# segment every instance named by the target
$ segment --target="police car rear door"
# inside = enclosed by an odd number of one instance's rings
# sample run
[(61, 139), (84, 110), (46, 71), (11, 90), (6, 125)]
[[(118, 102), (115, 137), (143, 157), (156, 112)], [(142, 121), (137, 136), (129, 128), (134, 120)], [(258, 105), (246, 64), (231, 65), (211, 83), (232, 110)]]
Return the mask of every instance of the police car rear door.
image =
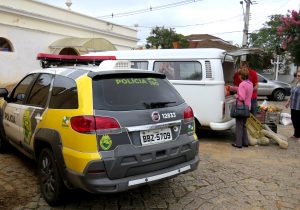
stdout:
[(45, 73), (46, 74), (40, 74), (30, 90), (30, 92), (23, 106), (20, 107), (20, 121), (21, 121), (19, 129), (20, 134), (22, 138), (21, 142), (23, 147), (27, 152), (31, 152), (33, 150), (30, 146), (32, 137), (38, 124), (42, 121), (43, 114), (47, 105), (48, 101), (50, 88), (53, 77), (53, 75)]

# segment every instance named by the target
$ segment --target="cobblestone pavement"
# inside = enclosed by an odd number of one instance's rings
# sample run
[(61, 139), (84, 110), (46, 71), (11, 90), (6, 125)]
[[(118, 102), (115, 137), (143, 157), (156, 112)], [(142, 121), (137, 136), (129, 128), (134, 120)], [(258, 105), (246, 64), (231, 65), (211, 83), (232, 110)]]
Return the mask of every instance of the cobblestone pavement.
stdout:
[[(285, 150), (274, 144), (267, 146), (257, 146), (240, 149), (232, 148), (231, 143), (234, 137), (234, 133), (230, 131), (224, 132), (215, 132), (203, 131), (200, 146), (200, 155), (201, 161), (197, 170), (150, 186), (145, 186), (123, 193), (108, 195), (95, 195), (80, 191), (72, 192), (64, 205), (56, 208), (50, 208), (41, 197), (38, 187), (35, 163), (13, 150), (6, 154), (0, 154), (0, 209), (78, 209), (82, 210), (89, 209), (171, 209), (202, 209), (206, 210), (213, 209), (258, 209), (262, 210), (287, 209), (300, 209), (300, 143), (289, 138), (289, 148)], [(279, 125), (278, 129), (280, 134), (287, 136), (292, 135), (292, 127)]]

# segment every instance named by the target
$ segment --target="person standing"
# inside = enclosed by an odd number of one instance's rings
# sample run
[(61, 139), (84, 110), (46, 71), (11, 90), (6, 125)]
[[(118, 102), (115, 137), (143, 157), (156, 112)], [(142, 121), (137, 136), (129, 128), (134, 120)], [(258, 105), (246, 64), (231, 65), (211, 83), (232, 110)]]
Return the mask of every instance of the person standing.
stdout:
[(167, 79), (173, 79), (175, 78), (175, 74), (173, 66), (172, 68), (169, 62), (163, 62), (162, 64), (161, 62), (158, 72), (162, 73), (166, 75)]
[[(239, 78), (241, 81), (239, 85), (237, 90), (237, 94), (235, 96), (237, 101), (237, 105), (242, 105), (244, 104), (248, 106), (250, 111), (251, 107), (251, 99), (253, 91), (253, 84), (249, 79), (249, 72), (248, 67), (244, 66), (239, 70), (238, 74)], [(247, 118), (245, 117), (237, 117), (236, 120), (236, 136), (235, 141), (236, 142), (231, 145), (238, 148), (242, 148), (242, 146), (247, 147), (249, 143), (246, 125)]]
[[(258, 80), (258, 76), (256, 71), (250, 68), (247, 62), (246, 61), (242, 61), (241, 64), (241, 68), (247, 68), (249, 72), (249, 80), (252, 82), (253, 86), (253, 92), (251, 98), (251, 111), (250, 111), (255, 117), (257, 113), (257, 98)], [(235, 86), (239, 86), (239, 85), (242, 81), (239, 76), (239, 74), (237, 71), (234, 75), (234, 84)]]
[(286, 108), (290, 107), (291, 109), (291, 118), (294, 129), (294, 136), (293, 134), (292, 138), (297, 138), (297, 139), (300, 143), (300, 69), (298, 69), (296, 73), (296, 85), (291, 90), (291, 95), (286, 104)]

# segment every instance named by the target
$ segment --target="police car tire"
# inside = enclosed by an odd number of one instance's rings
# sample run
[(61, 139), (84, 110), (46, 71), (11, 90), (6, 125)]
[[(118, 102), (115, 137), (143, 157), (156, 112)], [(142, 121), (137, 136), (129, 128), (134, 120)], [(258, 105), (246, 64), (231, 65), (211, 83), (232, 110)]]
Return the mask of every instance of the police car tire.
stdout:
[(61, 204), (63, 196), (65, 192), (66, 188), (60, 175), (58, 169), (53, 153), (50, 149), (46, 148), (43, 148), (39, 156), (38, 163), (38, 167), (39, 181), (41, 193), (46, 201), (50, 206), (55, 206)]
[(1, 132), (0, 133), (0, 151), (1, 153), (5, 152), (8, 146), (8, 145), (3, 136)]

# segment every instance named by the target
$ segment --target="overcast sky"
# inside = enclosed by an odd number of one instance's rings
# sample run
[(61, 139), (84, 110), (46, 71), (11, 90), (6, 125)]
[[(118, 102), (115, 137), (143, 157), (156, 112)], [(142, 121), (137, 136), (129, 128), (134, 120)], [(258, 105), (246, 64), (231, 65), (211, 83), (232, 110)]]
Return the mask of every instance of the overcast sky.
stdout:
[[(243, 8), (239, 0), (195, 0), (193, 3), (183, 0), (108, 0), (104, 1), (100, 0), (72, 0), (71, 10), (95, 17), (100, 17), (104, 20), (126, 26), (138, 26), (138, 39), (140, 39), (140, 44), (145, 43), (150, 31), (152, 27), (159, 26), (164, 26), (167, 28), (174, 28), (176, 32), (184, 35), (197, 34), (210, 34), (221, 38), (227, 41), (231, 41), (235, 44), (242, 45), (242, 33), (244, 25), (243, 18)], [(249, 32), (255, 31), (263, 27), (263, 23), (269, 20), (269, 16), (275, 14), (287, 14), (287, 10), (299, 10), (300, 0), (251, 0), (257, 3), (251, 4), (250, 11), (251, 14), (250, 19)], [(117, 17), (102, 17), (112, 14), (126, 13), (145, 9), (149, 10), (139, 14)], [(66, 8), (65, 0), (38, 0), (56, 6)], [(158, 8), (165, 5), (171, 5), (170, 8), (150, 11), (149, 7)], [(171, 6), (179, 2), (186, 2), (187, 4), (172, 7)], [(244, 1), (244, 11), (246, 5)]]

